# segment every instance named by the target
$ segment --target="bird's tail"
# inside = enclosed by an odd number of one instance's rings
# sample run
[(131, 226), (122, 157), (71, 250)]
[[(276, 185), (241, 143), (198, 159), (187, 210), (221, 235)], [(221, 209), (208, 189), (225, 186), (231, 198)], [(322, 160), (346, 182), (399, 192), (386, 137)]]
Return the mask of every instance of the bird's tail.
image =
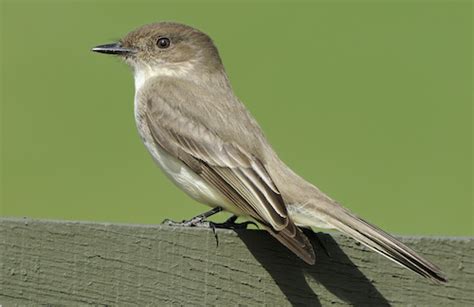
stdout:
[(311, 210), (305, 210), (307, 214), (314, 211), (314, 215), (320, 220), (322, 216), (324, 221), (334, 228), (351, 237), (373, 250), (395, 262), (425, 277), (437, 282), (448, 282), (439, 268), (422, 257), (410, 248), (379, 228), (363, 220), (333, 201), (329, 203), (315, 205)]
[(304, 233), (295, 225), (290, 220), (289, 226), (281, 231), (275, 231), (270, 227), (264, 226), (267, 231), (276, 239), (308, 264), (313, 265), (315, 264), (315, 255), (313, 247), (308, 239)]

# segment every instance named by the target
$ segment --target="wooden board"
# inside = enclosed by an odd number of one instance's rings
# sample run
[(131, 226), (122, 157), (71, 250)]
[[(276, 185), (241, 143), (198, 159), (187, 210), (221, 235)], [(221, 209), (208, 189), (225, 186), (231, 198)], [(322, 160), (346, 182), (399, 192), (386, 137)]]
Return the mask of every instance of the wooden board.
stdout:
[[(218, 305), (222, 306), (251, 305), (309, 305), (313, 306), (350, 304), (362, 306), (373, 305), (417, 305), (474, 306), (474, 239), (470, 238), (401, 237), (401, 240), (441, 267), (450, 281), (447, 285), (434, 284), (368, 250), (354, 241), (339, 234), (317, 234), (311, 238), (317, 254), (317, 263), (313, 266), (306, 265), (262, 230), (235, 231), (218, 229), (219, 242), (218, 246), (211, 230), (198, 228), (176, 228), (165, 226), (130, 225), (3, 218), (0, 222), (0, 303), (4, 306), (32, 304), (50, 304), (73, 305), (84, 304), (107, 305)], [(321, 246), (321, 242), (328, 251), (329, 257)]]

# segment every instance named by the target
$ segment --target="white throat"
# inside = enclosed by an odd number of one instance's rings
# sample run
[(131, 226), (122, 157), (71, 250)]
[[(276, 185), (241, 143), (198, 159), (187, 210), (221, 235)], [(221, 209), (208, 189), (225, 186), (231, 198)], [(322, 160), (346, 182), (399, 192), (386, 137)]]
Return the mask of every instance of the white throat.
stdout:
[(141, 65), (135, 68), (134, 74), (135, 84), (135, 95), (142, 88), (147, 81), (153, 78), (161, 76), (176, 77), (185, 77), (194, 67), (194, 63), (190, 62), (183, 63), (178, 63), (174, 64), (166, 63), (157, 63), (153, 65)]

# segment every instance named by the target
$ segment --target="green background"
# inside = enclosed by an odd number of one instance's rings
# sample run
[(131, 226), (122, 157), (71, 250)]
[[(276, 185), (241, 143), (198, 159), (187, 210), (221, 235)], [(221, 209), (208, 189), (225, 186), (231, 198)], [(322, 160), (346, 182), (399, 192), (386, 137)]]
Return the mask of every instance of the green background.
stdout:
[(473, 235), (472, 154), (472, 1), (331, 2), (270, 2), (98, 1), (3, 1), (1, 7), (1, 98), (2, 124), (1, 215), (56, 219), (103, 221), (134, 223), (159, 223), (164, 217), (180, 220), (208, 209), (194, 202), (170, 183), (154, 164), (138, 137), (133, 116), (133, 77), (128, 67), (115, 58), (91, 53), (90, 47), (113, 41), (140, 25), (156, 21), (173, 20), (196, 26), (212, 36), (218, 46), (235, 91), (256, 117), (280, 156), (297, 172), (358, 214), (392, 232), (406, 234)]

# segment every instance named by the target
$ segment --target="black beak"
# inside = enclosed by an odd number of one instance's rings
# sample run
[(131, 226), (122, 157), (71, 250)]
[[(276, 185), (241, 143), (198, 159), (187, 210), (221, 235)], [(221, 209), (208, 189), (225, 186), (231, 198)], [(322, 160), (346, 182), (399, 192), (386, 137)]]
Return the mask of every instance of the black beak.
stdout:
[(119, 55), (127, 55), (135, 52), (135, 50), (128, 48), (122, 47), (121, 43), (113, 43), (111, 44), (106, 44), (97, 46), (91, 49), (91, 51), (101, 53)]

